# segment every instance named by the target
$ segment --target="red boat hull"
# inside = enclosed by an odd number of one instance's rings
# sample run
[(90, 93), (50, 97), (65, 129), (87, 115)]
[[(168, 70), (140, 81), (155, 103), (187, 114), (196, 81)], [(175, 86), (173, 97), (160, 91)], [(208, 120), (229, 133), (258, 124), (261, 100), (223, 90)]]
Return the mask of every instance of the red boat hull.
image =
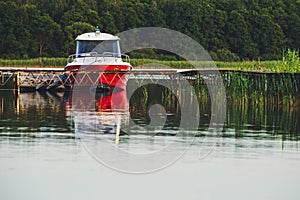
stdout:
[(87, 66), (81, 65), (72, 65), (70, 66), (66, 66), (65, 70), (67, 71), (74, 72), (74, 76), (70, 77), (68, 80), (69, 83), (73, 85), (80, 86), (90, 86), (98, 81), (98, 85), (102, 85), (112, 87), (110, 88), (117, 87), (121, 89), (125, 89), (127, 84), (128, 76), (126, 72), (130, 71), (132, 67), (129, 65), (91, 65)]
[(99, 96), (95, 96), (95, 94), (85, 91), (81, 91), (76, 90), (78, 91), (74, 91), (70, 94), (69, 95), (67, 99), (67, 108), (70, 110), (74, 109), (75, 110), (85, 111), (88, 110), (95, 110), (99, 112), (109, 112), (116, 111), (121, 112), (128, 111), (129, 109), (129, 102), (128, 102), (126, 90), (116, 91), (111, 91), (107, 93), (103, 93), (103, 94)]

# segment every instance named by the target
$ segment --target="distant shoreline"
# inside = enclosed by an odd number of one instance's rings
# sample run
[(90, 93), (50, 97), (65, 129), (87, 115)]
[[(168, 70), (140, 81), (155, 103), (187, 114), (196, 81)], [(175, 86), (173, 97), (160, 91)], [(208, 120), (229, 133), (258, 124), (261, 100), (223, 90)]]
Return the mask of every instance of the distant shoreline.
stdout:
[[(246, 61), (230, 62), (214, 61), (216, 62), (205, 61), (201, 62), (197, 61), (175, 61), (148, 59), (130, 59), (130, 62), (134, 68), (141, 69), (147, 68), (156, 69), (164, 69), (168, 68), (179, 69), (190, 69), (197, 68), (195, 69), (208, 68), (212, 68), (216, 67), (219, 69), (242, 70), (249, 71), (272, 72), (283, 72), (300, 73), (300, 62), (298, 61), (290, 63), (281, 60), (269, 61)], [(67, 58), (35, 58), (33, 59), (0, 59), (0, 68), (7, 67), (12, 67), (35, 68), (63, 68), (67, 63)]]

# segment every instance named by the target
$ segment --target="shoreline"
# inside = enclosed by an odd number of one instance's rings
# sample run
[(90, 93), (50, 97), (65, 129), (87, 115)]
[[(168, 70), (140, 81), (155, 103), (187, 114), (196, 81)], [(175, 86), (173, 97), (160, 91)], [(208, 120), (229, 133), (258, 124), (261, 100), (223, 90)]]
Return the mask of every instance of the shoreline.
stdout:
[[(215, 68), (215, 66), (218, 70), (245, 71), (263, 73), (300, 73), (300, 61), (296, 60), (291, 62), (285, 62), (282, 60), (260, 61), (243, 61), (233, 62), (211, 61), (176, 61), (166, 60), (144, 59), (130, 59), (130, 62), (134, 69), (173, 69), (177, 69), (186, 70), (190, 69)], [(0, 70), (4, 68), (43, 68), (52, 68), (63, 69), (68, 62), (67, 58), (43, 58), (42, 61), (38, 58), (33, 59), (17, 60), (4, 59), (0, 59)]]
[[(156, 70), (159, 71), (173, 71), (179, 73), (184, 73), (197, 71), (201, 72), (202, 71), (210, 71), (231, 72), (246, 73), (261, 74), (300, 74), (300, 72), (278, 71), (279, 72), (273, 71), (258, 70), (250, 69), (242, 69), (225, 67), (223, 68), (197, 68), (197, 69), (190, 67), (192, 68), (178, 68), (180, 69), (172, 68), (158, 68), (154, 66), (153, 67), (149, 66), (146, 67), (133, 67), (132, 73), (133, 72), (143, 72), (143, 71), (147, 72), (151, 71), (155, 72)], [(5, 72), (30, 71), (55, 71), (60, 72), (64, 71), (64, 66), (43, 66), (43, 67), (36, 65), (31, 65), (25, 66), (19, 65), (16, 65), (12, 66), (0, 66), (0, 71), (1, 73)]]

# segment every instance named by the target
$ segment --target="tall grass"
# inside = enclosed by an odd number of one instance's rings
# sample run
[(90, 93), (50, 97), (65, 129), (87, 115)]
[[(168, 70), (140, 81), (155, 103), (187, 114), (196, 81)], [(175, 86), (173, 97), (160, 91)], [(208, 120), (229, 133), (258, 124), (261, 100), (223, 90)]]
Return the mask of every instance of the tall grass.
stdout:
[(293, 72), (299, 72), (300, 70), (300, 66), (299, 49), (298, 51), (289, 49), (285, 52), (283, 52), (282, 61), (283, 65), (285, 65), (286, 66), (288, 71)]
[(294, 73), (296, 72), (300, 72), (300, 60), (299, 51), (295, 50), (287, 49), (289, 50), (283, 51), (282, 60), (266, 61), (262, 61), (259, 59), (256, 61), (249, 61), (227, 62), (218, 61), (214, 62), (200, 62), (178, 61), (163, 61), (151, 59), (131, 59), (131, 62), (134, 67), (141, 68), (165, 68), (167, 67), (181, 69), (187, 69), (194, 68), (195, 66), (200, 68), (205, 67), (212, 67), (217, 66), (215, 67), (221, 68), (241, 70), (248, 70), (272, 72), (290, 72)]
[(233, 63), (227, 62), (223, 62), (217, 63), (218, 67), (224, 67), (224, 65), (229, 66), (229, 65), (234, 66), (232, 67), (236, 69), (247, 70), (257, 70), (261, 71), (278, 72), (290, 72), (294, 73), (296, 72), (300, 72), (300, 62), (299, 51), (297, 50), (288, 49), (284, 51), (283, 50), (282, 59), (283, 60), (271, 61), (259, 61), (261, 60), (255, 61), (246, 61)]
[[(240, 70), (249, 70), (275, 72), (290, 72), (294, 73), (296, 72), (300, 72), (300, 66), (299, 51), (288, 49), (289, 50), (283, 51), (282, 60), (270, 61), (259, 61), (261, 60), (253, 61), (225, 62), (215, 61), (217, 62), (211, 62), (205, 61), (201, 62), (191, 61), (193, 62), (185, 61), (172, 61), (149, 59), (131, 59), (131, 63), (133, 67), (138, 68), (173, 68), (180, 69), (203, 68), (210, 68), (215, 66), (219, 68), (233, 69)], [(67, 58), (33, 58), (35, 59), (15, 60), (10, 60), (0, 59), (0, 67), (3, 66), (16, 67), (14, 66), (27, 67), (61, 67), (65, 66), (67, 62)]]
[(0, 67), (50, 67), (48, 66), (55, 67), (64, 67), (62, 66), (66, 65), (67, 59), (65, 58), (34, 58), (30, 59), (9, 59), (11, 60), (5, 59), (0, 59)]

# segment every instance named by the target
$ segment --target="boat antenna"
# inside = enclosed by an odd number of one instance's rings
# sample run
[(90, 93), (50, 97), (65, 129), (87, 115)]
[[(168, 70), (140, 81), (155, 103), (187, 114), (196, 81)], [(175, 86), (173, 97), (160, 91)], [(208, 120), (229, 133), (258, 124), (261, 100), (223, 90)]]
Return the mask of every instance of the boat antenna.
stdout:
[(95, 32), (96, 36), (100, 35), (100, 30), (98, 26), (97, 26), (95, 30)]

